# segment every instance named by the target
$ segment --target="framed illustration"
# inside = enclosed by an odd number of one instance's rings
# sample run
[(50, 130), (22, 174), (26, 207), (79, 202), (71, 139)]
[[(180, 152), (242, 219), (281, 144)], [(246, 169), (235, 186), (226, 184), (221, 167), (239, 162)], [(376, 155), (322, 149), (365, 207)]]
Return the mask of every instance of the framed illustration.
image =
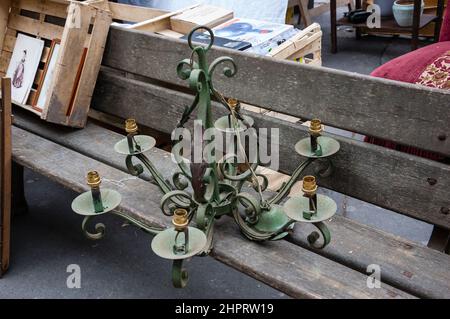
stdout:
[(39, 81), (36, 94), (32, 103), (32, 107), (36, 110), (42, 112), (44, 108), (50, 93), (50, 90), (55, 71), (60, 50), (60, 39), (53, 39), (50, 50), (48, 59), (46, 64), (42, 75)]
[(12, 101), (21, 104), (26, 104), (39, 66), (44, 46), (44, 41), (42, 40), (27, 36), (22, 34), (18, 34), (13, 53), (8, 68), (6, 76), (12, 79)]

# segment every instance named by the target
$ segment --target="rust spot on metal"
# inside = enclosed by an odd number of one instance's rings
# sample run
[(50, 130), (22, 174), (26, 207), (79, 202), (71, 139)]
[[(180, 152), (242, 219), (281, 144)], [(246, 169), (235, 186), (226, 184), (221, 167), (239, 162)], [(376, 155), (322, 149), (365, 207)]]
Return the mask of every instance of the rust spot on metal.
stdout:
[(412, 278), (414, 274), (408, 271), (403, 271), (403, 273), (402, 274), (408, 278)]

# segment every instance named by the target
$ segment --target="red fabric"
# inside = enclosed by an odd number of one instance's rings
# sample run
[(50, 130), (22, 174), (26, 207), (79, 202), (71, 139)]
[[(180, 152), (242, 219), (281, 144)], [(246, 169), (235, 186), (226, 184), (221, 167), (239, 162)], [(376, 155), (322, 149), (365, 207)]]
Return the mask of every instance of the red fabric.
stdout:
[[(388, 62), (374, 70), (371, 74), (372, 76), (394, 80), (411, 83), (416, 83), (420, 82), (420, 78), (429, 65), (433, 64), (438, 58), (450, 51), (450, 5), (447, 5), (441, 29), (439, 42), (411, 52), (401, 56)], [(444, 157), (438, 154), (408, 146), (399, 145), (393, 142), (368, 136), (365, 139), (365, 141), (373, 144), (382, 146), (429, 159), (438, 160), (444, 160)]]
[(440, 36), (439, 41), (441, 42), (446, 41), (450, 41), (450, 1), (447, 5), (445, 13), (444, 12), (443, 20), (440, 32)]
[(374, 70), (371, 74), (372, 76), (405, 82), (412, 83), (416, 83), (421, 75), (428, 65), (432, 64), (435, 60), (446, 52), (450, 51), (450, 41), (440, 42), (426, 46), (396, 58), (386, 63)]

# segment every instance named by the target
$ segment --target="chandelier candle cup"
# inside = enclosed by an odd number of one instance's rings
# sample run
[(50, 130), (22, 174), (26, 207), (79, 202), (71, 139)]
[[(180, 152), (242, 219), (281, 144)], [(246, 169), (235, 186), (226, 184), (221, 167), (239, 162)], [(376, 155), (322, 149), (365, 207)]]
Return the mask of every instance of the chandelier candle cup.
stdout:
[(91, 188), (91, 192), (94, 205), (95, 213), (100, 213), (104, 211), (104, 208), (102, 200), (100, 188), (101, 180), (99, 173), (96, 171), (89, 171), (87, 175), (87, 183)]
[(304, 211), (302, 216), (306, 219), (311, 219), (312, 216), (317, 214), (317, 195), (316, 193), (317, 189), (316, 178), (313, 176), (306, 176), (303, 178), (303, 182), (302, 191), (304, 192), (304, 196), (309, 199), (309, 211)]

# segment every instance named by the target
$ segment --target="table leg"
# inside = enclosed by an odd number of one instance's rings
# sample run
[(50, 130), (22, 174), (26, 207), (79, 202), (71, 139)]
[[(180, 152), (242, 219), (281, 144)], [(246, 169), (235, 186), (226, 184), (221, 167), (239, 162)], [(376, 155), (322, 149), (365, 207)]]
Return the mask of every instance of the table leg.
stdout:
[(24, 214), (28, 212), (28, 206), (25, 195), (24, 186), (24, 167), (17, 163), (13, 161), (12, 164), (12, 211), (14, 215), (20, 215)]
[(421, 4), (421, 0), (414, 0), (413, 24), (412, 29), (412, 36), (411, 49), (415, 51), (418, 47), (419, 42), (418, 40), (419, 34), (420, 18)]
[(435, 22), (434, 41), (437, 42), (439, 41), (440, 33), (440, 31), (442, 23), (444, 7), (444, 0), (438, 0), (437, 4), (437, 8), (436, 13), (437, 18)]
[(299, 6), (300, 12), (305, 28), (312, 24), (312, 20), (309, 14), (308, 5), (308, 0), (299, 0)]
[[(357, 9), (361, 9), (362, 7), (362, 1), (360, 0), (355, 0), (355, 8)], [(360, 39), (361, 37), (361, 28), (357, 27), (356, 28), (356, 39)]]
[(330, 10), (331, 38), (331, 52), (333, 53), (337, 53), (337, 32), (336, 13), (336, 0), (330, 0)]

